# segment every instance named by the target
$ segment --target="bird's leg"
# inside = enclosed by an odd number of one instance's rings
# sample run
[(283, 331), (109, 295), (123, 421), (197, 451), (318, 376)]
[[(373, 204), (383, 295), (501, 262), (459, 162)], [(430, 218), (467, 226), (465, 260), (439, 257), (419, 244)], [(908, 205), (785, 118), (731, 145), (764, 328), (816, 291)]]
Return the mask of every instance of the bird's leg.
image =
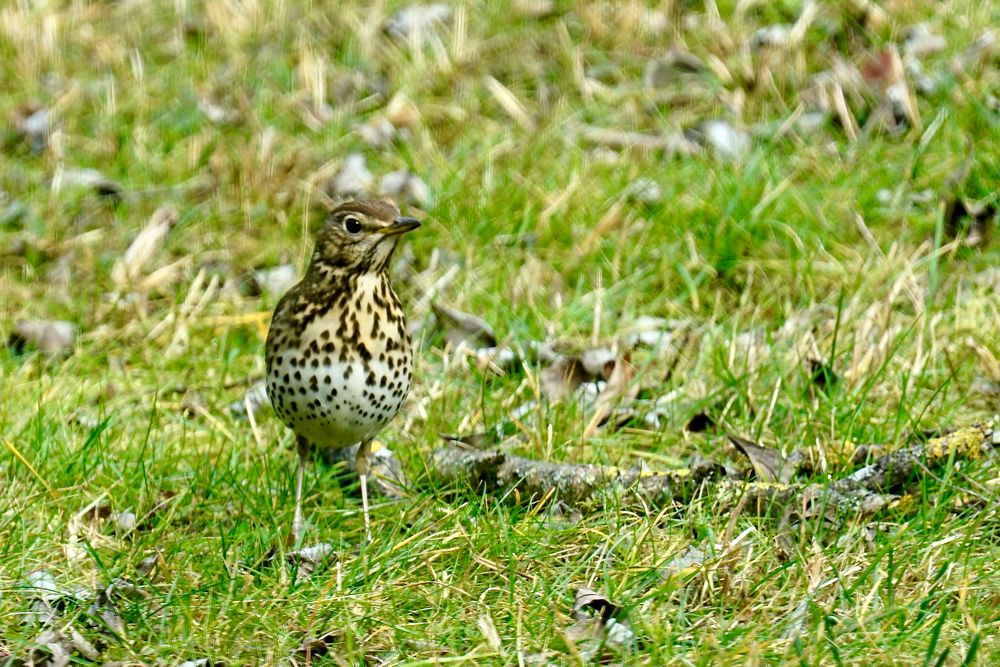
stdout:
[(367, 478), (369, 470), (369, 458), (371, 450), (371, 440), (366, 440), (360, 444), (356, 455), (355, 466), (360, 478), (361, 491), (366, 537), (369, 543), (372, 539), (370, 525)]
[(304, 523), (302, 511), (303, 480), (305, 463), (309, 448), (308, 443), (304, 438), (300, 437), (297, 439), (298, 461), (297, 475), (296, 482), (296, 489), (295, 512), (292, 527), (292, 536), (295, 547), (300, 547), (304, 529)]

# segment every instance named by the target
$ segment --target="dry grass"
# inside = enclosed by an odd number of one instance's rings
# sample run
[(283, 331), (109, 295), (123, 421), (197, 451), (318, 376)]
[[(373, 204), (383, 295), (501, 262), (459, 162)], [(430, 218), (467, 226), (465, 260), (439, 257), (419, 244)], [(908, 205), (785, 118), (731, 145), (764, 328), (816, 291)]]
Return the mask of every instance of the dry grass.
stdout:
[[(137, 579), (137, 592), (116, 599), (118, 635), (101, 627), (90, 604), (63, 597), (55, 628), (80, 632), (98, 651), (85, 664), (172, 664), (208, 657), (232, 664), (567, 664), (594, 659), (591, 646), (568, 639), (575, 586), (601, 590), (625, 609), (639, 643), (619, 658), (630, 664), (993, 664), (999, 659), (998, 474), (993, 458), (929, 473), (878, 516), (813, 522), (799, 530), (734, 510), (707, 485), (689, 502), (655, 511), (615, 502), (574, 522), (551, 518), (548, 505), (431, 485), (422, 472), (439, 435), (506, 427), (518, 454), (549, 460), (683, 468), (697, 455), (745, 467), (724, 438), (727, 430), (789, 452), (807, 448), (820, 458), (807, 482), (842, 477), (857, 445), (900, 446), (993, 417), (1000, 404), (1000, 246), (978, 229), (950, 229), (942, 196), (994, 205), (1000, 168), (996, 47), (974, 42), (1000, 19), (990, 2), (809, 3), (455, 2), (446, 23), (400, 39), (382, 30), (401, 3), (314, 3), (279, 0), (21, 2), (0, 8), (0, 113), (11, 119), (0, 152), (0, 334), (9, 335), (18, 320), (69, 320), (81, 330), (69, 355), (0, 351), (0, 652), (23, 657), (43, 629), (24, 621), (34, 596), (21, 584), (34, 570), (48, 571), (63, 589), (102, 590), (118, 576)], [(423, 322), (418, 378), (407, 412), (383, 435), (416, 483), (407, 500), (375, 507), (376, 540), (364, 548), (357, 491), (326, 466), (309, 471), (306, 508), (312, 536), (337, 547), (333, 558), (305, 580), (281, 564), (292, 513), (294, 464), (285, 430), (264, 410), (252, 426), (229, 408), (263, 372), (262, 341), (278, 291), (249, 287), (254, 268), (303, 264), (335, 176), (352, 152), (363, 152), (374, 179), (404, 168), (425, 180), (433, 196), (417, 213), (427, 221), (395, 268), (414, 322)], [(583, 438), (593, 413), (570, 401), (510, 413), (541, 394), (537, 364), (495, 375), (468, 364), (432, 325), (435, 299), (484, 318), (504, 341), (555, 340), (569, 349), (624, 344), (640, 316), (665, 317), (669, 346), (635, 351), (644, 401), (661, 399), (659, 427), (640, 422)], [(903, 36), (924, 20), (946, 42), (912, 69)], [(673, 49), (698, 59), (654, 73), (648, 64)], [(713, 148), (709, 120), (725, 120), (738, 136)], [(684, 427), (702, 411), (720, 427), (695, 434)], [(307, 637), (325, 638), (326, 656), (296, 652)], [(148, 578), (134, 568), (158, 549), (162, 556)], [(645, 200), (629, 188), (641, 177), (659, 189)], [(29, 116), (47, 109), (49, 132), (33, 132)], [(751, 47), (777, 35), (761, 28), (788, 25), (779, 45)], [(833, 371), (817, 385), (814, 360)], [(906, 83), (895, 107), (888, 89)]]

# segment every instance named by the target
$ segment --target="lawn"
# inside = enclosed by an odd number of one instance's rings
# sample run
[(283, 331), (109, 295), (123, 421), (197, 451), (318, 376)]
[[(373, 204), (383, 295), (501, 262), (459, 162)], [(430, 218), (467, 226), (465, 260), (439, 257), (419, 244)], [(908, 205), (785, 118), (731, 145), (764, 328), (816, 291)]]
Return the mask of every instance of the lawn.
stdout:
[[(0, 8), (0, 334), (0, 660), (3, 664), (197, 665), (927, 664), (1000, 665), (1000, 474), (991, 422), (1000, 411), (1000, 239), (996, 238), (1000, 148), (1000, 5), (968, 0), (815, 3), (527, 0), (416, 5), (295, 0), (12, 0)], [(330, 205), (361, 192), (390, 195), (423, 224), (397, 252), (391, 271), (414, 331), (418, 367), (405, 411), (379, 436), (409, 480), (402, 496), (374, 496), (372, 542), (365, 542), (357, 477), (318, 460), (305, 474), (306, 543), (330, 548), (303, 552), (289, 541), (295, 490), (294, 439), (257, 393), (270, 310), (308, 263), (312, 239)], [(535, 485), (443, 474), (439, 461), (479, 451), (551, 470)], [(830, 500), (836, 483), (912, 451), (912, 474), (868, 490), (865, 502)], [(587, 463), (640, 481), (600, 485), (582, 495), (556, 482)], [(643, 494), (640, 482), (660, 472), (680, 479), (670, 494)]]

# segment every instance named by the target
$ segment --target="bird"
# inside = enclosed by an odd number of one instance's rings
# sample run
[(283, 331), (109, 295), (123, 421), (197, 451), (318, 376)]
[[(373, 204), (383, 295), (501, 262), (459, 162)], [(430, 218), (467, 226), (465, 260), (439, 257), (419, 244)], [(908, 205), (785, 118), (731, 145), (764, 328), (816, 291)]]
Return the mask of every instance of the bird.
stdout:
[(389, 278), (388, 266), (401, 236), (422, 225), (416, 218), (403, 216), (393, 203), (379, 200), (354, 200), (333, 208), (316, 236), (313, 252), (305, 276), (280, 299), (274, 311), (265, 344), (266, 389), (277, 416), (295, 435), (298, 454), (295, 509), (291, 539), (298, 545), (303, 535), (302, 494), (304, 467), (312, 449), (341, 449), (360, 443), (355, 460), (360, 481), (366, 538), (371, 541), (367, 480), (372, 439), (398, 414), (407, 398), (413, 373), (413, 353), (404, 310)]

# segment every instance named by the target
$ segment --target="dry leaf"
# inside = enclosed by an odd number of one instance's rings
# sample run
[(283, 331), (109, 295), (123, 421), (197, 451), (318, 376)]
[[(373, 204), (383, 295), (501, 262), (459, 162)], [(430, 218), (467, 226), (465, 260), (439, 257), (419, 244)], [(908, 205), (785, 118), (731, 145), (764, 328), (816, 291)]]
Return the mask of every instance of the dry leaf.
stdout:
[(322, 656), (328, 653), (331, 645), (337, 644), (339, 637), (336, 633), (329, 633), (321, 637), (307, 636), (302, 642), (296, 650), (296, 654), (303, 657), (308, 665), (312, 658)]
[(257, 413), (261, 408), (265, 408), (271, 404), (267, 393), (266, 382), (263, 380), (259, 380), (252, 385), (245, 393), (243, 398), (234, 402), (229, 405), (229, 411), (234, 417), (243, 419), (248, 418), (247, 408), (253, 412), (253, 416), (256, 417)]
[(495, 347), (498, 341), (493, 328), (484, 320), (478, 317), (438, 303), (432, 303), (431, 307), (440, 325), (444, 329), (447, 342), (453, 348), (457, 348), (460, 344), (464, 343), (474, 348)]
[(959, 238), (964, 232), (963, 245), (972, 248), (983, 248), (989, 243), (992, 230), (997, 213), (997, 207), (992, 203), (967, 203), (959, 197), (951, 197), (945, 203), (944, 219), (945, 233), (950, 238)]
[(8, 345), (15, 353), (22, 353), (27, 345), (34, 347), (43, 353), (52, 356), (71, 353), (78, 333), (78, 327), (71, 322), (59, 321), (33, 320), (29, 321), (20, 320), (15, 323), (14, 330), (9, 338)]
[(51, 127), (51, 121), (52, 115), (49, 109), (37, 102), (32, 102), (17, 105), (10, 113), (10, 122), (16, 134), (26, 139), (32, 151), (36, 153), (42, 152), (46, 147)]
[(567, 504), (560, 499), (551, 505), (548, 511), (548, 516), (551, 522), (559, 522), (571, 525), (577, 525), (582, 519), (582, 514), (580, 510)]
[(28, 574), (19, 586), (30, 599), (29, 611), (23, 614), (24, 622), (30, 625), (39, 625), (44, 626), (52, 624), (65, 606), (65, 600), (81, 602), (85, 600), (78, 598), (77, 592), (62, 589), (58, 584), (55, 578), (50, 572), (43, 570), (37, 570)]
[(746, 439), (727, 434), (729, 440), (750, 462), (756, 476), (761, 482), (787, 484), (795, 474), (798, 460), (802, 457), (791, 457), (787, 459), (778, 451), (765, 447)]
[(421, 116), (420, 111), (405, 93), (397, 92), (390, 100), (385, 109), (386, 118), (395, 128), (404, 129), (411, 129), (419, 123)]
[(70, 168), (57, 170), (51, 185), (53, 192), (57, 193), (64, 187), (92, 188), (99, 196), (107, 197), (115, 201), (120, 200), (124, 193), (123, 186), (107, 178), (100, 172), (94, 169), (86, 168), (80, 169)]
[(59, 630), (47, 629), (36, 638), (29, 652), (29, 664), (47, 667), (65, 667), (70, 665), (75, 649), (72, 639)]
[(605, 422), (617, 402), (624, 398), (633, 398), (638, 390), (638, 386), (633, 383), (636, 373), (636, 368), (631, 362), (631, 352), (626, 352), (616, 363), (603, 389), (598, 396), (593, 416), (585, 429), (582, 437), (584, 441), (593, 436), (601, 424)]
[(148, 224), (140, 231), (122, 257), (113, 267), (111, 275), (113, 280), (118, 287), (123, 288), (134, 285), (140, 277), (146, 265), (161, 248), (164, 239), (168, 233), (179, 221), (179, 214), (175, 208), (169, 205), (158, 208), (152, 215)]
[(141, 561), (136, 566), (136, 574), (141, 577), (147, 579), (152, 578), (154, 572), (159, 564), (162, 560), (162, 552), (158, 547), (155, 552)]
[(479, 628), (491, 649), (499, 654), (502, 650), (502, 645), (500, 637), (492, 617), (487, 613), (482, 613), (477, 620), (477, 624)]
[(334, 551), (333, 545), (327, 543), (321, 543), (296, 550), (288, 554), (288, 561), (293, 564), (297, 565), (297, 579), (301, 580), (309, 576), (324, 563), (327, 559)]
[[(399, 459), (392, 450), (376, 439), (372, 444), (369, 466), (368, 483), (369, 493), (378, 493), (386, 497), (399, 498), (405, 496), (405, 489), (410, 486)], [(320, 454), (327, 465), (343, 465), (344, 470), (349, 473), (356, 473), (356, 456), (358, 445), (333, 449), (326, 448), (320, 450)], [(354, 475), (352, 479), (356, 481), (358, 476)]]
[(619, 606), (612, 602), (604, 595), (588, 588), (579, 588), (576, 593), (573, 612), (575, 622), (566, 630), (565, 635), (587, 661), (597, 658), (603, 646), (617, 651), (637, 649), (637, 641), (629, 623)]
[[(610, 350), (603, 348), (586, 350), (578, 356), (558, 355), (540, 374), (540, 387), (543, 394), (550, 400), (558, 400), (573, 393), (584, 383), (598, 379), (609, 379), (616, 364), (616, 355)], [(544, 360), (542, 354), (549, 350), (543, 346), (536, 346), (536, 354)]]
[(686, 75), (699, 74), (706, 71), (705, 63), (698, 57), (688, 52), (675, 49), (669, 52), (665, 56), (651, 61), (647, 64), (644, 75), (644, 83), (647, 88), (654, 89), (664, 88)]
[(662, 571), (665, 578), (671, 576), (678, 575), (683, 576), (688, 574), (703, 564), (708, 559), (708, 553), (700, 549), (693, 544), (689, 544), (682, 552), (672, 557), (663, 567)]
[(660, 134), (656, 135), (613, 128), (604, 128), (585, 125), (581, 125), (578, 130), (582, 139), (588, 142), (617, 149), (629, 149), (634, 148), (650, 151), (664, 151), (667, 157), (675, 155), (693, 155), (700, 152), (698, 145), (679, 133)]

